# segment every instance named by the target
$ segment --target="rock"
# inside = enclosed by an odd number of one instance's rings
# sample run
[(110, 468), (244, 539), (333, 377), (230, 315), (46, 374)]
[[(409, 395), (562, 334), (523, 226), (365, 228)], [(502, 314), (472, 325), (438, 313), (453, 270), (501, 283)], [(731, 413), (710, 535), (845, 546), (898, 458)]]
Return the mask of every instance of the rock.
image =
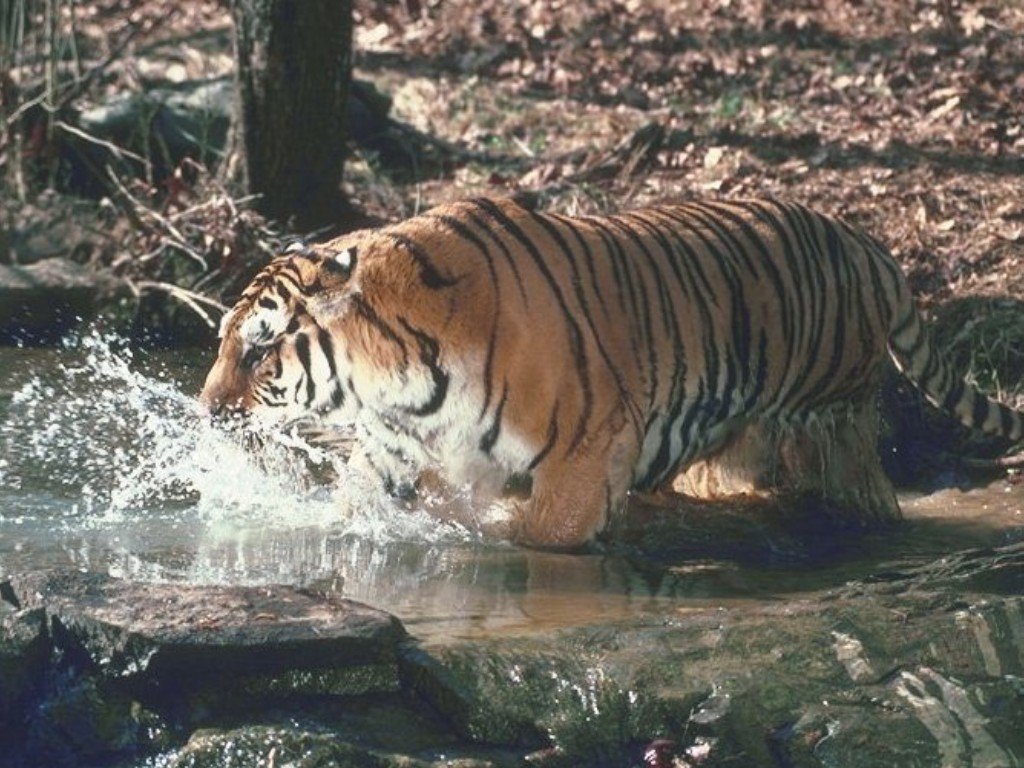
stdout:
[(104, 214), (104, 210), (93, 201), (63, 195), (52, 188), (41, 192), (15, 209), (0, 214), (0, 264), (17, 264), (23, 266), (56, 257), (66, 257), (79, 264), (87, 263), (109, 245), (111, 221)]
[(972, 550), (923, 565), (897, 567), (861, 582), (791, 600), (733, 608), (694, 610), (681, 615), (560, 632), (556, 636), (489, 640), (421, 648), (403, 659), (406, 683), (444, 712), (465, 737), (529, 749), (549, 740), (551, 748), (536, 758), (545, 766), (640, 764), (645, 744), (662, 738), (676, 742), (681, 757), (701, 743), (707, 766), (731, 765), (864, 767), (875, 765), (1012, 765), (1024, 749), (1024, 683), (1024, 600), (1019, 591), (1024, 568), (1024, 543), (993, 550)]
[(358, 685), (362, 690), (393, 682), (371, 681), (378, 672), (394, 665), (397, 645), (406, 635), (397, 619), (381, 611), (338, 597), (313, 596), (289, 587), (231, 587), (128, 583), (95, 573), (60, 571), (11, 577), (11, 589), (25, 606), (43, 605), (50, 616), (55, 643), (69, 652), (80, 651), (84, 660), (108, 677), (138, 676), (176, 686), (203, 685), (218, 678), (269, 680), (289, 675), (301, 681), (300, 671), (359, 669), (370, 670)]
[[(76, 126), (87, 134), (149, 160), (151, 177), (158, 181), (168, 177), (186, 156), (211, 166), (221, 157), (226, 143), (234, 104), (234, 84), (230, 76), (205, 80), (192, 80), (140, 92), (119, 94), (100, 104), (82, 110), (72, 119)], [(111, 166), (124, 174), (144, 176), (144, 169), (139, 161), (113, 152), (108, 147), (67, 132), (62, 137), (61, 157), (68, 188), (76, 193), (99, 197), (108, 193), (108, 180), (94, 170)], [(349, 125), (347, 137), (361, 147), (375, 149), (395, 124), (389, 117), (390, 99), (368, 81), (354, 80), (351, 84), (347, 107)]]
[(49, 646), (44, 611), (39, 608), (20, 610), (0, 599), (0, 733), (4, 723), (13, 723), (21, 718), (25, 702), (41, 678), (49, 652)]
[(89, 764), (112, 755), (130, 755), (138, 750), (145, 735), (145, 727), (153, 717), (129, 697), (102, 679), (70, 675), (60, 681), (53, 681), (52, 689), (31, 715), (27, 738), (28, 752), (47, 765), (70, 765)]
[[(636, 683), (625, 656), (616, 656), (595, 636), (582, 632), (564, 634), (556, 638), (523, 638), (434, 649), (406, 658), (407, 680), (414, 689), (448, 717), (465, 739), (536, 752), (552, 744), (556, 747), (544, 764), (562, 765), (629, 765), (640, 761), (644, 745), (655, 737), (683, 730), (687, 714), (711, 692), (701, 684), (670, 686), (659, 680), (653, 690)], [(651, 656), (653, 635), (626, 652)]]
[[(128, 150), (137, 156), (146, 157), (152, 165), (151, 174), (156, 180), (165, 179), (186, 156), (211, 165), (224, 151), (233, 103), (233, 85), (229, 77), (209, 80), (190, 81), (166, 88), (154, 88), (143, 92), (118, 94), (104, 103), (82, 110), (75, 119), (77, 126), (87, 134)], [(99, 196), (107, 192), (108, 182), (104, 176), (95, 176), (95, 169), (110, 166), (125, 174), (143, 176), (145, 170), (139, 161), (122, 154), (114, 154), (107, 147), (72, 134), (63, 136), (62, 156), (69, 188), (76, 193)]]
[(465, 759), (426, 761), (402, 755), (381, 754), (341, 741), (334, 734), (286, 728), (250, 726), (229, 731), (197, 731), (174, 759), (166, 764), (169, 768), (247, 768), (258, 765), (276, 765), (300, 768), (490, 768), (493, 764), (485, 760)]
[(95, 313), (102, 298), (115, 292), (119, 285), (114, 279), (66, 259), (57, 257), (45, 259), (27, 266), (0, 264), (0, 343), (43, 343), (58, 340), (84, 318), (89, 318)]
[(398, 691), (397, 648), (406, 638), (401, 623), (386, 613), (328, 594), (315, 595), (286, 587), (207, 587), (166, 584), (132, 584), (101, 575), (67, 570), (15, 575), (0, 584), (0, 708), (0, 746), (11, 745), (11, 765), (86, 765), (166, 750), (197, 722), (212, 721), (234, 711), (267, 710), (271, 702), (298, 697), (350, 697)]

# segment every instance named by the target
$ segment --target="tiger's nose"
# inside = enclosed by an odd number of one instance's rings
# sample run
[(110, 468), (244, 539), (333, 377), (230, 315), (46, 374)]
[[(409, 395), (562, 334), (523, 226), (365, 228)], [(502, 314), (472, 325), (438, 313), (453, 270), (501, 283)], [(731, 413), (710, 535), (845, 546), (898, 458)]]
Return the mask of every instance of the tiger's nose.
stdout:
[(208, 415), (215, 417), (222, 415), (225, 410), (225, 401), (212, 393), (208, 387), (204, 387), (199, 396), (199, 402)]
[(243, 409), (243, 396), (246, 390), (248, 383), (244, 376), (240, 375), (233, 360), (223, 354), (218, 357), (206, 378), (198, 401), (211, 416), (223, 415), (228, 412)]
[(199, 396), (199, 402), (209, 415), (213, 417), (223, 416), (244, 411), (241, 396), (227, 388), (221, 387), (216, 383), (208, 380), (204, 386)]
[(239, 398), (225, 399), (209, 396), (204, 392), (200, 394), (199, 401), (208, 416), (214, 419), (221, 419), (245, 415), (246, 411)]

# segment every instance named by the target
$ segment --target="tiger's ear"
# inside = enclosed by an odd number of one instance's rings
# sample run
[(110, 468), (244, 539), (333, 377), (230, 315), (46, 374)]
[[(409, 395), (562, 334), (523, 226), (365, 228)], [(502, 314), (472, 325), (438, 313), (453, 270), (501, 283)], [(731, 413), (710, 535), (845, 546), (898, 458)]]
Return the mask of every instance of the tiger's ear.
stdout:
[(346, 276), (350, 275), (355, 268), (357, 262), (358, 250), (356, 246), (350, 246), (335, 251), (332, 256), (328, 256), (329, 263), (334, 265), (328, 268), (344, 272)]
[(321, 250), (319, 254), (320, 258), (312, 288), (316, 290), (329, 290), (335, 288), (339, 288), (347, 282), (355, 270), (358, 260), (358, 250), (356, 246)]
[(285, 255), (312, 255), (312, 250), (308, 244), (302, 239), (296, 239), (291, 242), (284, 248), (283, 253)]

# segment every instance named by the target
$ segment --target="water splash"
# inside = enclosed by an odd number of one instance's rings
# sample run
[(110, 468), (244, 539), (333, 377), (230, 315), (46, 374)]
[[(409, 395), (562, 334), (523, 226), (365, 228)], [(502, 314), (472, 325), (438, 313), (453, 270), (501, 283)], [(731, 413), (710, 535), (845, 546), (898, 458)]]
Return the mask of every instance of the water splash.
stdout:
[[(431, 544), (464, 540), (468, 533), (456, 525), (442, 523), (423, 510), (401, 508), (362, 476), (348, 470), (342, 457), (308, 444), (298, 434), (269, 430), (258, 435), (258, 448), (253, 447), (252, 432), (215, 426), (205, 416), (168, 361), (134, 352), (118, 338), (91, 332), (68, 344), (57, 361), (14, 382), (6, 413), (0, 415), (0, 488), (6, 512), (0, 513), (0, 522), (58, 528), (78, 549), (67, 556), (90, 567), (103, 543), (112, 544), (106, 555), (114, 569), (150, 577), (169, 571), (202, 578), (223, 578), (289, 576), (251, 559), (271, 556), (281, 546), (319, 549), (324, 568), (338, 558), (338, 541), (379, 544), (407, 541)], [(174, 557), (164, 554), (162, 567), (154, 569), (146, 552), (156, 535), (192, 551), (180, 564), (166, 565)], [(91, 531), (104, 537), (76, 538)], [(300, 534), (306, 544), (297, 544), (293, 536)]]

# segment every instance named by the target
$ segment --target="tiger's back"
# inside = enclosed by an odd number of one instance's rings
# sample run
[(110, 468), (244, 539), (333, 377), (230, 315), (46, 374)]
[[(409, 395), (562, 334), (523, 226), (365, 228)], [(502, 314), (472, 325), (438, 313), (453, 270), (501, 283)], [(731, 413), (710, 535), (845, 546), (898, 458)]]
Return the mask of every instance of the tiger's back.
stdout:
[[(625, 502), (627, 491), (660, 488), (690, 464), (725, 448), (752, 424), (800, 422), (871, 399), (889, 355), (934, 399), (966, 421), (1019, 441), (1021, 416), (984, 399), (955, 379), (928, 341), (898, 266), (874, 240), (847, 225), (795, 204), (766, 201), (715, 202), (658, 207), (615, 216), (571, 218), (533, 211), (512, 201), (483, 199), (456, 203), (362, 237), (345, 251), (352, 266), (332, 269), (339, 245), (328, 244), (288, 263), (296, 272), (293, 306), (300, 304), (310, 327), (297, 328), (319, 352), (296, 355), (307, 390), (311, 381), (332, 390), (331, 400), (361, 425), (364, 460), (392, 487), (413, 481), (423, 465), (439, 465), (458, 481), (528, 472), (533, 478), (533, 494), (517, 521), (521, 541), (548, 546), (574, 546), (591, 539)], [(260, 304), (257, 291), (235, 309), (235, 328)], [(211, 373), (206, 400), (225, 401), (232, 393), (216, 391), (220, 377)], [(306, 398), (322, 411), (325, 399)]]

